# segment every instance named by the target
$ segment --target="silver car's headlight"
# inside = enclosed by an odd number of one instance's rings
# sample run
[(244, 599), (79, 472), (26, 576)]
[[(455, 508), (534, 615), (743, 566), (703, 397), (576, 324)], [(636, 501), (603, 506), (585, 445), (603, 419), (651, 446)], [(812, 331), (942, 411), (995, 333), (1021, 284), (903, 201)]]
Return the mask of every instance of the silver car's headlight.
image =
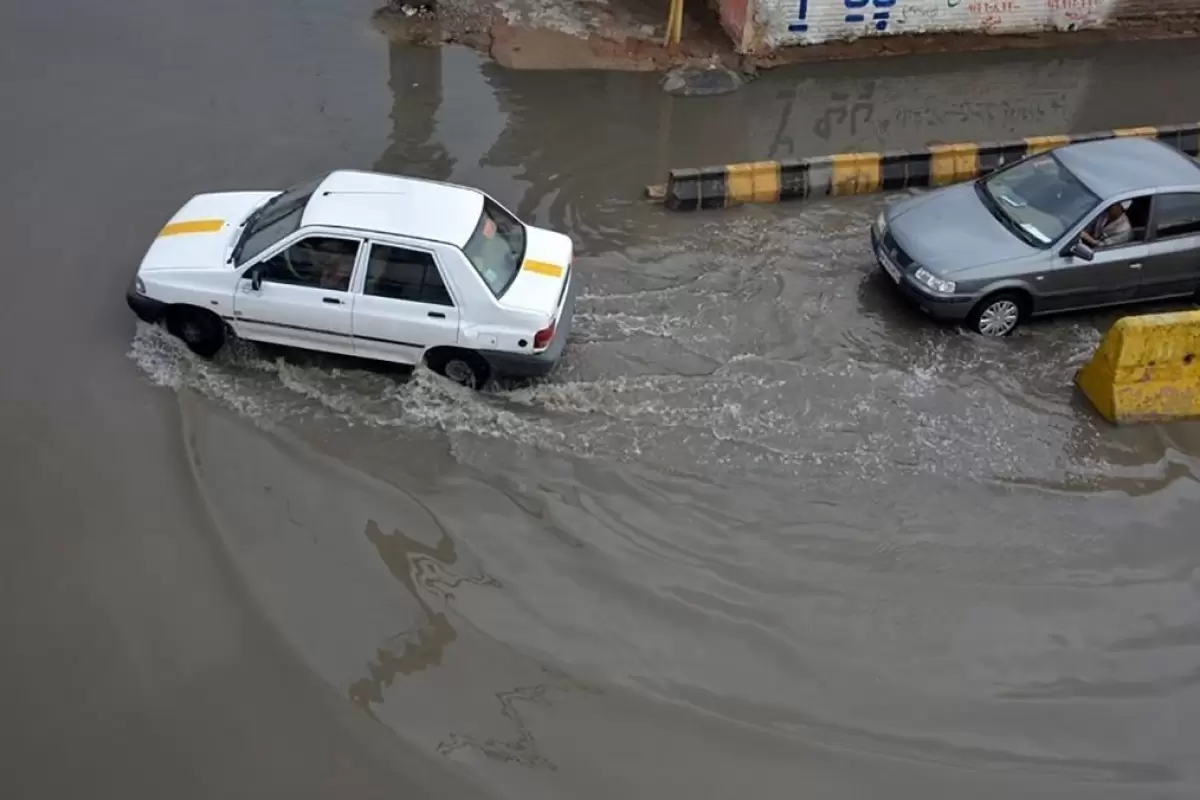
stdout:
[(914, 274), (915, 279), (937, 293), (942, 294), (950, 294), (954, 293), (956, 286), (955, 282), (942, 279), (923, 268), (918, 268)]
[(875, 221), (873, 226), (877, 233), (882, 233), (886, 227), (886, 223), (885, 212), (881, 211)]
[(135, 280), (135, 290), (138, 294), (142, 295), (146, 294), (146, 287), (143, 280), (138, 276)]

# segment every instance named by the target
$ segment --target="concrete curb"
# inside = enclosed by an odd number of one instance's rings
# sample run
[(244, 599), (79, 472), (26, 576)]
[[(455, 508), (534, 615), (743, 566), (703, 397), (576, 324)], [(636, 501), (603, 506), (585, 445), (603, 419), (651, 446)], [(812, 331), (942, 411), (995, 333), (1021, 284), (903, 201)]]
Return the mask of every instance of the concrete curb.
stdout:
[(1098, 412), (1108, 421), (1119, 424), (1195, 418), (1200, 416), (1200, 311), (1182, 311), (1119, 318), (1110, 329), (1089, 361), (1076, 376), (1076, 383)]
[(1200, 122), (1175, 125), (1118, 129), (1077, 135), (1039, 136), (1004, 142), (980, 143), (970, 142), (932, 146), (920, 150), (877, 153), (848, 153), (797, 160), (752, 162), (692, 169), (671, 169), (667, 184), (647, 187), (646, 197), (676, 211), (722, 208), (747, 203), (762, 203), (941, 186), (973, 179), (1014, 161), (1070, 143), (1129, 136), (1155, 138), (1195, 157), (1200, 151)]

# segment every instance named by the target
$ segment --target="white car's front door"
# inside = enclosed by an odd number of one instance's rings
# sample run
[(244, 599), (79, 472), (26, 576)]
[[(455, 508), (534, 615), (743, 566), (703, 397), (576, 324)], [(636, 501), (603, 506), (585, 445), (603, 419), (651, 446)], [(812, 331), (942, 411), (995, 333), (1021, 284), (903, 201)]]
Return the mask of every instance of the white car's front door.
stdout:
[(352, 321), (354, 296), (350, 288), (362, 242), (357, 239), (324, 235), (309, 235), (245, 270), (235, 290), (233, 325), (239, 336), (247, 339), (307, 349), (353, 354)]
[(426, 348), (457, 343), (460, 312), (452, 291), (441, 270), (435, 252), (417, 247), (370, 243), (361, 293), (355, 296), (353, 319), (354, 348), (358, 356), (416, 365)]

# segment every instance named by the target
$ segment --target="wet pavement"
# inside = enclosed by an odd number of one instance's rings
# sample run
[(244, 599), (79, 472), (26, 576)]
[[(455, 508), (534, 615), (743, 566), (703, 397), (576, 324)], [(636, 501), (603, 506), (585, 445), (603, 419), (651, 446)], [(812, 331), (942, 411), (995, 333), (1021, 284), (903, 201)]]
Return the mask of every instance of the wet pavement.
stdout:
[[(0, 681), (7, 689), (0, 774), (13, 797), (121, 796), (470, 797), (924, 797), (1185, 798), (1200, 788), (1200, 563), (1195, 542), (1200, 425), (1112, 429), (1098, 422), (1070, 383), (1115, 313), (1036, 323), (1008, 342), (988, 342), (934, 326), (902, 307), (874, 274), (862, 232), (886, 198), (672, 216), (638, 201), (639, 189), (675, 166), (1200, 119), (1200, 100), (1187, 84), (1200, 65), (1200, 46), (1181, 42), (1052, 54), (962, 56), (814, 66), (771, 74), (726, 98), (668, 98), (650, 75), (506, 73), (467, 51), (390, 47), (369, 27), (370, 2), (115, 2), (102, 9), (73, 0), (50, 8), (23, 1), (0, 10), (2, 197), (12, 301), (0, 320), (9, 351), (0, 389), (5, 476)], [(174, 208), (195, 191), (280, 186), (340, 165), (408, 172), (480, 185), (532, 220), (573, 233), (586, 286), (566, 365), (548, 381), (472, 395), (419, 370), (412, 378), (353, 362), (241, 347), (203, 363), (154, 328), (134, 325), (120, 295), (146, 243)]]

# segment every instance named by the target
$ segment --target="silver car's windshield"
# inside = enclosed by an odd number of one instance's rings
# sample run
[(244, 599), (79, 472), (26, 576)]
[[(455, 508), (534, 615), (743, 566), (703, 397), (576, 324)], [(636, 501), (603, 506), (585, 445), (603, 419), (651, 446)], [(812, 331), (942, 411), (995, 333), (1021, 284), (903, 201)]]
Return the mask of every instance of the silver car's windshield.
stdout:
[(1028, 244), (1043, 248), (1048, 247), (1098, 205), (1100, 199), (1080, 181), (1051, 153), (1043, 153), (981, 180), (976, 185), (982, 200), (994, 216)]

